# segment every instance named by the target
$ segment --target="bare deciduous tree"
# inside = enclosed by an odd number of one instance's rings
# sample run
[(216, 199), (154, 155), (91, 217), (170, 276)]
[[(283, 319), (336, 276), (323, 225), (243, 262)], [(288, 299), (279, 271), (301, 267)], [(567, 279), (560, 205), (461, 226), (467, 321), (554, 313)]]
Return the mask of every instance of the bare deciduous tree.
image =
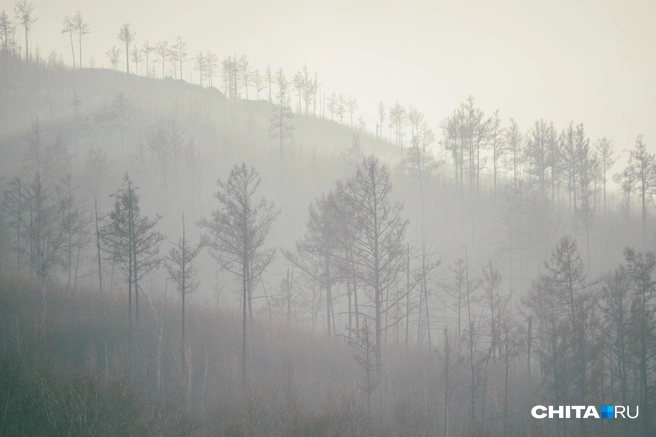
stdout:
[(387, 167), (376, 157), (370, 155), (358, 165), (355, 176), (344, 182), (339, 181), (335, 193), (342, 198), (349, 207), (345, 225), (353, 231), (354, 238), (349, 242), (352, 246), (354, 261), (361, 269), (362, 280), (373, 289), (374, 294), (376, 357), (376, 370), (380, 380), (382, 366), (382, 342), (381, 335), (383, 328), (382, 319), (385, 309), (384, 290), (392, 284), (403, 267), (404, 255), (404, 238), (408, 221), (401, 217), (403, 206), (391, 199), (392, 185)]
[(280, 212), (272, 204), (263, 199), (257, 201), (255, 197), (261, 181), (258, 173), (254, 168), (248, 169), (246, 164), (234, 166), (226, 182), (218, 181), (218, 191), (214, 194), (220, 205), (219, 209), (213, 211), (211, 219), (204, 218), (199, 221), (199, 226), (205, 230), (201, 242), (203, 246), (208, 247), (213, 257), (222, 268), (242, 279), (242, 307), (243, 311), (242, 330), (242, 365), (241, 372), (242, 384), (246, 384), (246, 344), (247, 308), (251, 300), (251, 280), (258, 278), (269, 265), (275, 254), (275, 249), (264, 249), (263, 247), (271, 227)]
[(207, 51), (205, 57), (205, 62), (206, 74), (208, 81), (208, 86), (213, 87), (213, 79), (216, 73), (216, 69), (218, 64), (218, 58), (216, 54), (210, 51)]
[(72, 55), (73, 69), (75, 69), (75, 53), (73, 41), (73, 33), (75, 29), (73, 22), (70, 17), (66, 15), (63, 22), (62, 27), (61, 34), (68, 34), (70, 39), (70, 43)]
[(134, 44), (131, 52), (131, 56), (133, 61), (135, 65), (135, 74), (139, 76), (139, 64), (141, 61), (143, 52), (138, 48), (136, 44)]
[(325, 290), (326, 310), (327, 336), (331, 336), (331, 327), (333, 300), (334, 299), (332, 289), (341, 276), (337, 267), (338, 255), (337, 229), (338, 221), (336, 217), (337, 207), (334, 193), (330, 192), (328, 194), (324, 194), (311, 205), (309, 211), (309, 217), (306, 227), (306, 232), (302, 239), (296, 242), (296, 254), (288, 251), (284, 252), (286, 257), (297, 267), (315, 281)]
[(164, 80), (165, 76), (165, 64), (166, 60), (169, 56), (169, 54), (168, 41), (164, 41), (156, 44), (155, 48), (154, 52), (155, 51), (160, 58), (162, 63), (162, 77)]
[(186, 369), (185, 350), (185, 308), (186, 296), (194, 292), (198, 287), (199, 283), (195, 278), (196, 275), (193, 266), (193, 262), (200, 252), (200, 245), (192, 246), (186, 236), (184, 214), (182, 214), (182, 236), (174, 247), (170, 251), (166, 259), (165, 265), (170, 277), (175, 283), (181, 295), (181, 313), (182, 317), (181, 328), (181, 358), (182, 374), (187, 375)]
[(82, 68), (83, 67), (82, 60), (82, 41), (91, 31), (89, 23), (84, 20), (79, 10), (75, 14), (71, 19), (72, 25), (78, 37), (79, 51), (79, 60), (78, 58), (79, 67)]
[(103, 249), (107, 252), (112, 260), (122, 264), (128, 273), (128, 284), (129, 306), (128, 316), (129, 344), (129, 361), (132, 365), (132, 289), (134, 284), (135, 304), (135, 319), (137, 328), (139, 324), (139, 280), (145, 275), (158, 266), (160, 261), (158, 255), (160, 243), (164, 240), (164, 235), (154, 230), (162, 216), (157, 215), (152, 221), (141, 213), (138, 191), (126, 172), (123, 178), (122, 185), (116, 193), (112, 195), (115, 199), (114, 208), (110, 213), (101, 231), (101, 236), (104, 243)]
[(275, 80), (278, 87), (277, 103), (274, 107), (273, 113), (269, 119), (268, 133), (271, 139), (277, 139), (279, 144), (279, 172), (281, 178), (282, 176), (283, 165), (284, 159), (284, 144), (285, 140), (292, 138), (295, 128), (292, 122), (294, 116), (289, 109), (286, 103), (289, 85), (282, 68), (276, 73)]
[(25, 59), (28, 66), (30, 61), (29, 52), (29, 33), (34, 23), (39, 19), (33, 15), (34, 5), (27, 0), (18, 0), (15, 4), (15, 14), (19, 24), (23, 27), (25, 35)]
[(150, 77), (150, 71), (149, 54), (154, 51), (155, 51), (155, 47), (149, 45), (148, 38), (145, 43), (143, 45), (141, 49), (143, 53), (145, 58), (146, 68), (146, 77)]
[[(648, 405), (650, 397), (649, 364), (653, 355), (653, 347), (650, 343), (653, 336), (654, 313), (651, 301), (656, 297), (656, 282), (653, 277), (656, 267), (656, 255), (652, 252), (637, 252), (630, 248), (626, 248), (624, 253), (628, 271), (633, 283), (635, 298), (634, 316), (635, 318), (638, 338), (637, 367), (640, 405)], [(647, 437), (650, 432), (650, 414), (641, 415), (643, 436)]]
[(175, 60), (178, 64), (180, 76), (180, 79), (183, 79), (183, 65), (186, 61), (188, 54), (186, 49), (187, 47), (187, 43), (183, 41), (182, 37), (178, 36), (175, 43), (172, 48), (175, 54)]
[(130, 23), (125, 23), (121, 28), (119, 34), (117, 38), (125, 44), (126, 64), (126, 71), (128, 75), (130, 74), (129, 61), (129, 49), (134, 40), (136, 35), (135, 32), (132, 32)]
[(105, 53), (108, 58), (108, 59), (114, 70), (117, 70), (117, 67), (120, 62), (121, 50), (119, 49), (114, 45), (111, 49), (108, 49)]
[(607, 174), (616, 162), (617, 158), (614, 153), (613, 145), (612, 141), (605, 137), (598, 140), (596, 147), (597, 153), (598, 151), (601, 167), (601, 173), (603, 184), (604, 217), (606, 216), (607, 206), (607, 191), (606, 187), (607, 183)]
[(350, 96), (346, 99), (346, 106), (350, 115), (350, 126), (352, 130), (353, 128), (353, 117), (355, 113), (358, 109), (359, 108), (356, 97)]

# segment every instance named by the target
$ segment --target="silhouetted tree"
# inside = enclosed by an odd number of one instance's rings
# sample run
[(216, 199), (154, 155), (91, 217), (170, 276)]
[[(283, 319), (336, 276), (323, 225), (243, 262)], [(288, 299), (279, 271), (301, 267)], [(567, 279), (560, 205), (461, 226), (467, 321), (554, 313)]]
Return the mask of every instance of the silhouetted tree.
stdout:
[(504, 365), (504, 386), (503, 409), (503, 425), (504, 435), (508, 435), (507, 431), (508, 427), (508, 415), (509, 393), (510, 370), (516, 362), (520, 354), (522, 346), (525, 342), (524, 334), (521, 326), (513, 319), (507, 315), (501, 321), (499, 328), (499, 334), (500, 358)]
[(633, 278), (626, 266), (620, 265), (617, 269), (604, 275), (601, 280), (600, 297), (599, 305), (604, 319), (604, 332), (608, 339), (604, 344), (605, 354), (608, 359), (610, 370), (619, 381), (619, 389), (615, 398), (622, 404), (626, 404), (628, 399), (629, 381), (629, 375), (631, 371), (631, 364), (630, 351), (632, 344), (631, 333), (633, 318), (632, 312), (636, 297), (633, 288)]
[(148, 38), (145, 43), (143, 45), (141, 50), (144, 55), (146, 64), (146, 77), (150, 77), (149, 58), (149, 54), (155, 50), (155, 48), (149, 45)]
[(292, 86), (296, 89), (298, 100), (297, 110), (299, 115), (302, 114), (302, 100), (306, 85), (305, 77), (302, 71), (298, 71), (292, 79)]
[(13, 23), (3, 8), (3, 10), (0, 13), (0, 35), (2, 43), (3, 66), (5, 77), (7, 76), (8, 57), (10, 52), (10, 40), (11, 36), (15, 30)]
[(185, 343), (185, 308), (186, 296), (194, 292), (198, 287), (199, 283), (195, 278), (196, 274), (193, 265), (194, 260), (200, 252), (200, 245), (192, 246), (186, 236), (184, 214), (182, 214), (182, 236), (174, 247), (170, 251), (166, 259), (165, 265), (170, 277), (175, 283), (177, 288), (181, 295), (181, 360), (182, 374), (186, 376)]
[(71, 17), (71, 21), (73, 28), (77, 34), (78, 38), (79, 50), (79, 59), (78, 61), (80, 69), (83, 67), (82, 60), (82, 40), (91, 32), (89, 23), (84, 20), (79, 10), (75, 15)]
[(362, 269), (360, 274), (363, 281), (372, 288), (374, 294), (376, 357), (376, 369), (379, 379), (382, 368), (382, 354), (381, 333), (383, 328), (382, 319), (385, 311), (384, 290), (392, 284), (403, 267), (404, 255), (404, 237), (408, 222), (400, 216), (404, 206), (391, 200), (392, 185), (388, 169), (377, 157), (371, 156), (366, 158), (358, 165), (355, 176), (344, 182), (338, 181), (336, 194), (342, 198), (348, 206), (349, 215), (344, 217), (346, 221), (345, 225), (351, 230), (354, 237), (351, 241), (354, 262)]
[(111, 260), (122, 264), (128, 273), (129, 309), (128, 313), (129, 349), (129, 361), (132, 365), (132, 292), (134, 284), (135, 306), (135, 320), (138, 328), (139, 322), (139, 279), (157, 267), (160, 261), (158, 256), (159, 246), (164, 239), (164, 235), (154, 230), (162, 216), (157, 215), (152, 221), (146, 216), (142, 215), (140, 205), (140, 198), (137, 192), (138, 188), (133, 183), (126, 172), (123, 178), (122, 185), (117, 192), (112, 195), (115, 200), (113, 209), (106, 219), (101, 232), (101, 236), (104, 243), (103, 250), (109, 254)]
[(381, 100), (378, 107), (378, 119), (377, 128), (376, 135), (377, 133), (377, 138), (382, 140), (382, 136), (383, 128), (386, 116), (385, 108), (383, 103)]
[(605, 137), (598, 140), (596, 147), (599, 157), (600, 163), (600, 167), (603, 184), (604, 217), (606, 216), (607, 206), (606, 197), (607, 192), (606, 188), (607, 182), (607, 174), (616, 162), (617, 158), (614, 153), (613, 145), (612, 141)]
[(327, 106), (329, 111), (331, 115), (331, 121), (334, 121), (334, 115), (335, 115), (337, 111), (338, 99), (336, 93), (333, 92), (328, 98), (328, 104)]
[(162, 63), (162, 78), (165, 78), (165, 62), (169, 55), (168, 41), (164, 41), (156, 44), (155, 49), (155, 51), (160, 58)]
[(497, 201), (497, 177), (504, 157), (506, 152), (506, 145), (503, 139), (503, 131), (501, 127), (501, 121), (499, 116), (499, 112), (497, 109), (490, 119), (488, 131), (488, 140), (492, 155), (492, 167), (494, 191), (494, 200)]
[(339, 119), (340, 124), (343, 124), (343, 118), (347, 110), (345, 100), (342, 94), (340, 94), (336, 102), (335, 103), (335, 107), (334, 109), (335, 113)]
[(305, 108), (305, 115), (307, 116), (308, 112), (308, 108), (312, 100), (315, 95), (315, 82), (312, 77), (306, 65), (304, 65), (301, 71), (303, 78), (303, 89), (302, 91)]
[(130, 74), (129, 63), (129, 50), (130, 46), (133, 42), (136, 35), (135, 33), (131, 31), (131, 27), (130, 23), (125, 23), (121, 28), (119, 34), (117, 38), (125, 44), (126, 64), (126, 70), (127, 74)]
[(218, 59), (217, 55), (210, 51), (207, 51), (205, 57), (205, 68), (206, 74), (208, 81), (208, 86), (213, 86), (213, 79), (215, 75), (217, 66)]
[(324, 194), (311, 205), (309, 211), (309, 216), (304, 236), (295, 243), (296, 254), (289, 251), (284, 252), (289, 261), (315, 281), (325, 290), (326, 310), (327, 336), (331, 336), (331, 320), (335, 317), (331, 313), (334, 299), (332, 289), (341, 276), (338, 266), (338, 254), (339, 244), (337, 240), (337, 228), (339, 221), (336, 216), (338, 212), (334, 193), (329, 191), (328, 195)]
[(186, 49), (187, 47), (187, 43), (183, 41), (182, 37), (178, 36), (175, 41), (175, 43), (172, 48), (175, 54), (175, 59), (178, 64), (180, 76), (180, 79), (183, 79), (183, 65), (186, 61), (188, 54)]
[(86, 159), (86, 169), (93, 181), (91, 192), (94, 202), (94, 222), (96, 241), (97, 263), (99, 287), (99, 292), (103, 291), (102, 261), (101, 254), (101, 240), (100, 223), (98, 203), (99, 192), (103, 185), (110, 163), (105, 153), (99, 148), (89, 149)]
[(354, 113), (358, 110), (358, 105), (357, 100), (354, 96), (349, 96), (346, 100), (345, 104), (348, 111), (350, 115), (350, 126), (352, 130), (353, 128), (353, 117)]
[(61, 34), (68, 34), (70, 41), (71, 51), (72, 53), (73, 69), (75, 69), (75, 52), (74, 48), (73, 39), (74, 25), (70, 17), (66, 15), (63, 22), (62, 27)]
[(198, 54), (194, 56), (195, 65), (195, 69), (199, 72), (199, 83), (202, 87), (203, 85), (203, 77), (206, 70), (206, 59), (202, 52), (199, 52)]
[(524, 137), (518, 125), (515, 120), (511, 118), (510, 121), (510, 125), (505, 130), (505, 143), (509, 154), (513, 173), (513, 183), (516, 185), (520, 176), (519, 171), (520, 171), (520, 167), (524, 160), (523, 145)]
[(274, 81), (274, 76), (269, 65), (267, 65), (264, 76), (266, 82), (268, 86), (268, 100), (271, 104), (273, 102), (272, 97), (272, 84)]
[(535, 122), (534, 126), (526, 133), (526, 159), (528, 163), (529, 174), (537, 181), (540, 195), (544, 197), (546, 192), (548, 160), (547, 143), (547, 123), (542, 119)]
[(242, 307), (243, 311), (242, 330), (242, 356), (241, 381), (244, 386), (246, 382), (246, 343), (247, 307), (251, 299), (251, 282), (263, 273), (275, 255), (275, 249), (263, 249), (264, 244), (273, 223), (279, 214), (273, 204), (263, 199), (256, 201), (255, 196), (261, 182), (258, 172), (254, 168), (248, 169), (244, 163), (233, 168), (226, 182), (218, 181), (218, 191), (214, 194), (220, 205), (219, 209), (214, 210), (210, 219), (202, 218), (198, 225), (205, 230), (201, 241), (203, 246), (208, 247), (212, 256), (222, 268), (242, 279)]
[(28, 261), (39, 278), (42, 304), (42, 324), (44, 331), (46, 327), (46, 314), (47, 310), (46, 291), (46, 283), (56, 266), (65, 266), (65, 253), (67, 242), (67, 229), (65, 216), (66, 204), (57, 191), (57, 186), (49, 181), (45, 181), (38, 171), (27, 190), (27, 197), (30, 203), (30, 219), (27, 231), (32, 249), (33, 254)]
[(651, 195), (651, 191), (655, 184), (654, 180), (656, 173), (656, 155), (648, 152), (645, 144), (643, 135), (639, 135), (636, 140), (634, 149), (631, 152), (632, 165), (629, 170), (633, 169), (634, 175), (632, 178), (640, 194), (642, 222), (642, 237), (643, 245), (646, 245), (648, 239), (647, 230), (647, 204), (652, 201)]
[(424, 227), (424, 188), (426, 183), (435, 175), (441, 164), (434, 157), (431, 147), (435, 140), (435, 135), (424, 121), (420, 126), (416, 126), (416, 132), (413, 132), (412, 145), (399, 167), (409, 176), (415, 179), (419, 186), (421, 210), (421, 226)]
[(591, 270), (590, 243), (590, 231), (594, 214), (594, 206), (592, 201), (594, 194), (594, 182), (596, 160), (591, 147), (590, 142), (585, 133), (583, 123), (576, 126), (574, 138), (574, 142), (576, 161), (575, 165), (577, 173), (575, 176), (579, 190), (579, 201), (576, 215), (582, 227), (586, 240), (586, 249), (588, 269)]
[(105, 53), (114, 70), (116, 70), (118, 65), (120, 62), (121, 50), (116, 47), (117, 46), (112, 46), (112, 48), (107, 50)]
[(252, 83), (255, 88), (256, 94), (256, 100), (260, 100), (260, 92), (266, 88), (265, 79), (265, 77), (260, 73), (258, 69), (257, 69), (253, 71), (252, 76)]
[(248, 86), (252, 83), (251, 76), (252, 72), (251, 71), (251, 66), (246, 55), (243, 55), (239, 61), (240, 76), (245, 90), (246, 95), (246, 99), (248, 99)]
[[(633, 282), (633, 287), (635, 295), (635, 304), (633, 310), (637, 331), (638, 341), (637, 362), (639, 382), (639, 405), (645, 405), (649, 409), (650, 402), (649, 363), (654, 353), (653, 338), (654, 314), (652, 301), (656, 295), (656, 282), (653, 277), (656, 266), (656, 255), (652, 252), (641, 253), (627, 247), (624, 252), (627, 268)], [(642, 436), (647, 437), (650, 433), (650, 414), (640, 415), (643, 429)]]
[(139, 63), (141, 62), (142, 58), (142, 51), (138, 48), (136, 44), (134, 44), (131, 52), (131, 56), (133, 61), (135, 65), (135, 74), (139, 76)]
[(268, 131), (271, 139), (277, 139), (279, 144), (279, 173), (282, 177), (283, 164), (284, 158), (284, 141), (290, 138), (292, 138), (295, 128), (291, 121), (294, 117), (286, 103), (289, 86), (289, 84), (282, 69), (277, 72), (275, 79), (278, 89), (277, 101), (272, 114), (269, 119), (269, 124)]
[(34, 5), (26, 0), (18, 0), (15, 4), (15, 14), (19, 24), (23, 27), (25, 35), (25, 59), (28, 66), (30, 61), (29, 52), (29, 33), (34, 23), (39, 19), (33, 15)]
[(390, 137), (393, 130), (395, 139), (393, 143), (400, 148), (401, 154), (401, 159), (403, 160), (404, 153), (403, 146), (403, 139), (405, 135), (405, 129), (408, 120), (405, 108), (397, 100), (389, 110), (388, 120), (388, 124), (390, 128)]

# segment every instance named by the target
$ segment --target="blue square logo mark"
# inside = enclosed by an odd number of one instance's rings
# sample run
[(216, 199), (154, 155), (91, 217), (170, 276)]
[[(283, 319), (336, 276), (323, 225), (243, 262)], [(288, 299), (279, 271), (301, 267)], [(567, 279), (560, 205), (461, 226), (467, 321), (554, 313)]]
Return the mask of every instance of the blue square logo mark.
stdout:
[(603, 405), (605, 406), (601, 406), (601, 418), (604, 419), (611, 419), (615, 418), (614, 411), (614, 406), (608, 405)]

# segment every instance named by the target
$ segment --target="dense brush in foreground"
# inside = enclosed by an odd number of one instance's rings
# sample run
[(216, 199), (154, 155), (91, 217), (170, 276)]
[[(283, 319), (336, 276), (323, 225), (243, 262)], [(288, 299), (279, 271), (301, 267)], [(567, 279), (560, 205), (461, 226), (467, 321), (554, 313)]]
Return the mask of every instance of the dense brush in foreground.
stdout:
[[(0, 436), (395, 436), (452, 435), (441, 427), (439, 404), (432, 400), (440, 397), (439, 364), (424, 357), (405, 357), (401, 350), (390, 353), (385, 382), (377, 385), (368, 404), (363, 370), (353, 358), (353, 351), (343, 339), (327, 339), (257, 315), (250, 327), (253, 341), (249, 347), (248, 380), (243, 389), (240, 380), (240, 321), (237, 315), (193, 306), (188, 314), (188, 347), (185, 353), (188, 371), (182, 374), (177, 302), (170, 295), (152, 303), (152, 307), (143, 301), (130, 364), (125, 296), (50, 288), (45, 327), (38, 285), (27, 280), (3, 277), (0, 281)], [(163, 333), (160, 343), (154, 309), (158, 311), (163, 322)], [(542, 435), (534, 429), (532, 433), (514, 432), (510, 435)], [(474, 430), (465, 430), (463, 435), (485, 435)], [(157, 355), (161, 343), (161, 360)]]

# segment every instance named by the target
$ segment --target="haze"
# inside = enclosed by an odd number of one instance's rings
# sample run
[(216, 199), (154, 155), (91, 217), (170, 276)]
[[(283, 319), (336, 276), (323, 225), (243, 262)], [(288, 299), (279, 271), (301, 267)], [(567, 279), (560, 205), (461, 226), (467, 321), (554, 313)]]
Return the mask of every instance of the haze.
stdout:
[[(656, 39), (656, 2), (555, 2), (288, 2), (0, 0), (0, 147), (0, 436), (171, 437), (648, 437), (656, 435)], [(632, 412), (615, 420), (533, 416), (559, 406)]]
[[(528, 2), (520, 0), (482, 1), (353, 1), (313, 2), (226, 1), (194, 0), (187, 1), (119, 0), (113, 2), (60, 0), (40, 4), (40, 20), (34, 27), (35, 40), (45, 54), (54, 49), (67, 57), (67, 38), (60, 33), (62, 16), (80, 10), (94, 26), (87, 45), (97, 65), (109, 66), (103, 52), (115, 42), (121, 23), (131, 22), (139, 43), (172, 40), (180, 34), (188, 42), (190, 52), (212, 50), (221, 57), (233, 53), (246, 54), (253, 65), (263, 71), (266, 65), (295, 72), (303, 65), (319, 73), (323, 93), (339, 92), (355, 95), (372, 130), (378, 103), (398, 101), (419, 108), (434, 127), (470, 94), (489, 112), (499, 108), (503, 117), (514, 117), (523, 127), (542, 117), (563, 125), (574, 119), (587, 124), (592, 139), (608, 135), (622, 150), (632, 147), (636, 131), (655, 139), (656, 63), (656, 3), (650, 0), (568, 1)], [(648, 146), (656, 150), (653, 139)]]

